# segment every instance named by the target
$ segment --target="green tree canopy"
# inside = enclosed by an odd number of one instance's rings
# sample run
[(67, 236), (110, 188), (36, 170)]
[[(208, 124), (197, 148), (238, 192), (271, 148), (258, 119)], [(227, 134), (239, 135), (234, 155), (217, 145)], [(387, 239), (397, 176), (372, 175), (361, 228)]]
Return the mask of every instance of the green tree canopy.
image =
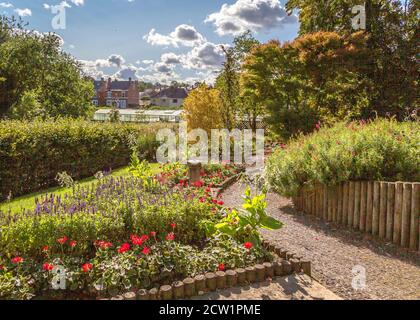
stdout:
[(44, 34), (28, 30), (18, 21), (1, 16), (0, 21), (0, 117), (26, 117), (33, 114), (29, 107), (23, 106), (27, 101), (31, 101), (41, 108), (37, 113), (46, 117), (85, 117), (91, 113), (91, 100), (93, 96), (93, 86), (91, 81), (84, 75), (78, 62), (68, 54), (62, 51), (62, 39), (53, 33)]

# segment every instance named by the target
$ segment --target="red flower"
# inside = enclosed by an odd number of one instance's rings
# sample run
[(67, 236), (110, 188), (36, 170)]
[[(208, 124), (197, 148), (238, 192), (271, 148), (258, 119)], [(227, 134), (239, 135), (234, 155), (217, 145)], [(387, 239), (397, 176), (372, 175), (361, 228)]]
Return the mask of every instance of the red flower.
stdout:
[(87, 273), (93, 269), (93, 268), (92, 264), (88, 263), (87, 263), (83, 265), (82, 268), (83, 272)]
[(224, 202), (222, 201), (220, 201), (219, 200), (218, 205), (223, 206), (224, 204)]
[(43, 252), (48, 252), (49, 251), (49, 247), (48, 246), (44, 246), (42, 249)]
[(198, 181), (194, 183), (193, 182), (193, 186), (197, 188), (200, 188), (204, 186), (204, 185), (203, 181)]
[(143, 244), (143, 239), (141, 237), (134, 235), (131, 236), (131, 240), (133, 244), (133, 245), (140, 246), (144, 245)]
[(150, 248), (146, 247), (144, 247), (142, 251), (143, 254), (147, 256), (147, 254), (148, 256), (150, 252)]
[(175, 224), (177, 223), (171, 223), (172, 230), (173, 229), (175, 229), (177, 225)]
[(218, 204), (218, 200), (216, 199), (214, 199), (212, 200), (213, 204)]
[(64, 237), (57, 239), (57, 242), (61, 244), (62, 245), (66, 243), (68, 239), (65, 235)]
[(200, 197), (199, 201), (202, 203), (205, 203), (206, 201), (207, 200), (203, 197)]
[(150, 233), (151, 238), (152, 237), (156, 237), (156, 233), (157, 232), (153, 231), (151, 232)]
[(321, 129), (321, 123), (319, 120), (318, 123), (316, 125), (316, 129), (319, 130)]
[(253, 244), (250, 242), (246, 242), (245, 244), (244, 242), (244, 247), (249, 250), (253, 247)]
[(166, 240), (169, 241), (174, 241), (175, 236), (173, 232), (169, 233), (166, 237)]
[(125, 244), (122, 244), (118, 250), (118, 253), (122, 253), (126, 252), (130, 250), (130, 245), (127, 243), (123, 243)]
[(70, 241), (69, 246), (70, 244), (70, 247), (74, 248), (76, 245), (77, 244), (76, 241)]
[(2, 265), (0, 265), (0, 271), (3, 271), (4, 270), (4, 266)]
[(225, 271), (225, 264), (223, 263), (221, 263), (218, 268), (220, 272), (221, 271)]
[(53, 265), (49, 263), (45, 263), (43, 266), (43, 270), (46, 271), (51, 271), (55, 268), (54, 267)]
[(17, 264), (22, 263), (24, 261), (22, 257), (16, 257), (11, 260), (13, 262), (11, 263)]

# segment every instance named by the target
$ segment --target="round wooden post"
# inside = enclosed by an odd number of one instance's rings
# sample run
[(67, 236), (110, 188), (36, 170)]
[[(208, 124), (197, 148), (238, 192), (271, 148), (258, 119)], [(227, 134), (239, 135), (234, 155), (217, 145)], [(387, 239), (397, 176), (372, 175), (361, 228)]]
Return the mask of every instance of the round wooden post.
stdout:
[(335, 223), (337, 223), (337, 214), (338, 196), (338, 186), (334, 186), (332, 189), (333, 193), (332, 210), (332, 221)]
[(404, 249), (409, 247), (410, 237), (410, 228), (411, 218), (410, 213), (411, 215), (412, 184), (410, 183), (404, 183), (403, 188), (403, 206), (402, 210), (401, 241), (401, 245)]
[(160, 287), (160, 295), (162, 300), (172, 300), (173, 298), (173, 293), (172, 286), (166, 285)]
[(222, 271), (217, 271), (216, 273), (216, 277), (217, 287), (218, 289), (222, 289), (226, 288), (226, 273)]
[(263, 264), (265, 268), (265, 271), (266, 277), (273, 278), (274, 278), (275, 273), (274, 271), (274, 267), (272, 263), (267, 262)]
[(209, 291), (215, 291), (217, 287), (216, 276), (217, 275), (211, 272), (205, 275), (206, 281), (206, 286)]
[(345, 182), (343, 185), (343, 190), (342, 213), (342, 220), (341, 224), (343, 225), (347, 225), (348, 217), (348, 190), (349, 192), (348, 184), (349, 186), (348, 182)]
[(333, 192), (332, 187), (328, 187), (328, 208), (327, 219), (328, 221), (332, 221), (333, 203), (333, 199), (334, 195)]
[(323, 211), (322, 218), (325, 220), (329, 219), (328, 218), (328, 187), (324, 185), (323, 188)]
[(391, 242), (393, 239), (393, 233), (394, 213), (395, 192), (395, 183), (388, 183), (387, 194), (387, 209), (386, 230), (386, 240)]
[(183, 299), (185, 295), (185, 290), (184, 283), (180, 281), (178, 281), (173, 284), (173, 293), (174, 299)]
[(238, 278), (238, 284), (241, 285), (245, 285), (247, 283), (246, 270), (242, 268), (239, 268), (235, 270), (237, 274)]
[(379, 221), (380, 201), (380, 183), (376, 181), (374, 182), (373, 197), (373, 210), (372, 229), (372, 234), (377, 236), (378, 234), (379, 236)]
[(237, 285), (238, 279), (237, 272), (233, 270), (229, 270), (227, 271), (226, 272), (226, 283), (228, 287), (235, 287)]
[(158, 300), (159, 298), (159, 289), (157, 288), (153, 288), (149, 290), (149, 299), (152, 300)]
[(401, 241), (401, 235), (402, 213), (403, 191), (403, 184), (402, 182), (398, 182), (396, 183), (395, 196), (394, 218), (394, 220), (393, 243), (399, 245), (400, 245)]
[(348, 225), (349, 227), (353, 227), (354, 215), (354, 209), (355, 199), (354, 201), (355, 193), (355, 183), (352, 181), (350, 181), (349, 183), (349, 187), (348, 204), (349, 202), (348, 209)]
[(248, 282), (248, 283), (252, 283), (256, 282), (256, 268), (254, 266), (250, 266), (250, 267), (245, 268), (246, 272), (246, 278)]
[(264, 265), (257, 264), (255, 267), (256, 271), (256, 278), (258, 282), (261, 282), (265, 280), (265, 269)]
[(204, 275), (198, 275), (194, 278), (195, 282), (195, 289), (196, 293), (200, 294), (200, 292), (204, 292), (206, 288), (206, 279)]
[(302, 261), (301, 259), (301, 264), (303, 272), (307, 275), (311, 277), (312, 273), (311, 275), (311, 262), (309, 260), (303, 259)]
[(411, 217), (410, 240), (410, 249), (412, 250), (416, 250), (419, 245), (419, 249), (420, 251), (419, 240), (419, 230), (420, 224), (419, 220), (420, 210), (420, 183), (413, 183), (412, 189), (411, 210)]
[(126, 292), (123, 296), (124, 300), (126, 300), (131, 301), (136, 300), (136, 293), (134, 292), (128, 292), (127, 294)]
[(183, 280), (184, 286), (184, 291), (185, 297), (189, 298), (194, 296), (195, 294), (195, 280), (192, 278), (187, 278)]
[(141, 300), (145, 301), (149, 300), (149, 292), (146, 290), (142, 289), (137, 292), (137, 300)]
[(363, 232), (364, 232), (366, 228), (366, 212), (367, 206), (366, 208), (367, 202), (367, 183), (366, 181), (362, 181), (361, 184), (361, 188), (360, 197), (361, 195), (360, 202), (360, 217), (359, 230)]
[(354, 205), (354, 211), (353, 224), (353, 228), (357, 230), (359, 229), (360, 221), (360, 214), (361, 194), (361, 183), (362, 182), (359, 181), (355, 182), (355, 186)]
[(365, 230), (368, 234), (372, 232), (373, 214), (373, 182), (369, 181), (368, 183), (367, 181), (367, 190), (366, 209), (366, 225)]
[(273, 264), (275, 276), (283, 276), (283, 271), (282, 262), (280, 261), (275, 261)]
[(337, 216), (336, 223), (341, 224), (342, 222), (343, 203), (343, 184), (341, 183), (338, 187), (338, 193), (337, 197), (338, 197), (337, 209), (336, 218)]
[(386, 182), (381, 182), (380, 185), (380, 199), (379, 220), (379, 236), (381, 239), (385, 239), (386, 235), (386, 226), (387, 206), (387, 195), (388, 183)]

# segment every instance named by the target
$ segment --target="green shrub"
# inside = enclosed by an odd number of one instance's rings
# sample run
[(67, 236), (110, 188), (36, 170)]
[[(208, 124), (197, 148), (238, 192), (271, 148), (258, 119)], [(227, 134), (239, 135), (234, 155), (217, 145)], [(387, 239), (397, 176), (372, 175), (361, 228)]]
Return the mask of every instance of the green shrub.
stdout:
[(96, 123), (79, 120), (59, 120), (46, 122), (38, 121), (33, 122), (17, 121), (0, 121), (0, 200), (4, 199), (11, 193), (13, 197), (41, 190), (56, 185), (55, 176), (60, 172), (67, 172), (74, 180), (92, 176), (97, 172), (106, 169), (120, 167), (129, 164), (130, 154), (130, 144), (135, 136), (137, 140), (139, 154), (145, 158), (152, 158), (155, 154), (157, 143), (155, 138), (157, 129), (163, 125), (149, 125)]
[(420, 181), (420, 123), (399, 123), (393, 120), (386, 120), (382, 119), (367, 123), (340, 123), (331, 128), (322, 128), (317, 132), (308, 136), (301, 136), (293, 140), (285, 147), (278, 149), (268, 160), (266, 171), (266, 177), (268, 182), (274, 190), (286, 196), (294, 196), (303, 185), (313, 186), (317, 184), (334, 185), (345, 181), (356, 180)]

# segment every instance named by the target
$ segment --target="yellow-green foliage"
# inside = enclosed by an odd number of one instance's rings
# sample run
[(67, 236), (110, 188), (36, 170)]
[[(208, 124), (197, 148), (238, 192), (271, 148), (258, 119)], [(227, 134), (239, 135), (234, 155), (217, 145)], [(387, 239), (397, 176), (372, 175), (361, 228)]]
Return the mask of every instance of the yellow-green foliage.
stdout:
[(312, 186), (319, 183), (333, 185), (350, 180), (418, 181), (420, 181), (420, 123), (399, 123), (393, 120), (385, 120), (381, 119), (368, 123), (340, 123), (331, 128), (323, 128), (310, 136), (301, 136), (293, 140), (283, 149), (279, 149), (269, 158), (266, 173), (269, 184), (278, 192), (287, 196), (293, 196), (304, 185)]

